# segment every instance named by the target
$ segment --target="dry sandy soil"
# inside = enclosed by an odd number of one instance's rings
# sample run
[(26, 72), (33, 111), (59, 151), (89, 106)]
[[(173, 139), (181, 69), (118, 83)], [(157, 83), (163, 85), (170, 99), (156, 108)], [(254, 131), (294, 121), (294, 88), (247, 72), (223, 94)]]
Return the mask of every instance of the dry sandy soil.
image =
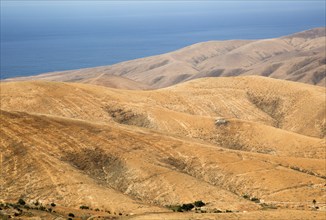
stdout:
[(86, 83), (100, 85), (114, 88), (127, 89), (150, 89), (161, 88), (173, 85), (196, 78), (209, 77), (249, 75), (256, 75), (307, 83), (315, 85), (325, 86), (326, 51), (325, 44), (325, 27), (313, 29), (288, 36), (273, 39), (251, 40), (212, 41), (195, 44), (176, 51), (165, 54), (124, 62), (110, 66), (106, 66), (84, 69), (44, 74), (36, 76), (11, 79), (8, 80), (41, 80)]
[[(29, 202), (38, 200), (43, 204), (54, 202), (59, 206), (68, 208), (68, 212), (78, 213), (78, 206), (85, 205), (97, 209), (110, 211), (110, 216), (139, 219), (216, 219), (222, 216), (226, 219), (284, 218), (290, 215), (295, 219), (308, 219), (314, 215), (321, 220), (325, 215), (326, 198), (325, 191), (325, 88), (317, 86), (256, 76), (208, 78), (198, 79), (159, 90), (147, 91), (119, 90), (100, 86), (72, 83), (38, 81), (1, 83), (1, 134), (1, 199), (5, 201), (17, 201), (20, 197)], [(208, 204), (202, 210), (209, 213), (173, 213), (167, 206), (189, 203), (200, 200)], [(215, 125), (216, 118), (223, 118), (228, 123)], [(318, 211), (313, 211), (313, 200), (317, 201)], [(229, 209), (233, 213), (211, 213), (217, 210), (224, 212)], [(261, 202), (250, 201), (250, 198), (258, 198)]]

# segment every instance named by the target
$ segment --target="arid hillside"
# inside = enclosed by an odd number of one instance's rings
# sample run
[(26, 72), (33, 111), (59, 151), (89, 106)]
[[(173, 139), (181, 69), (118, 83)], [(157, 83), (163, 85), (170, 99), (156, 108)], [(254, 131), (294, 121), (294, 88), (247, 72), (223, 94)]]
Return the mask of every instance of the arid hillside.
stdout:
[[(197, 79), (163, 89), (146, 91), (123, 90), (88, 84), (38, 81), (18, 82), (4, 82), (0, 84), (1, 94), (0, 130), (1, 150), (1, 189), (0, 200), (5, 201), (16, 201), (21, 198), (28, 202), (39, 200), (42, 204), (57, 203), (58, 213), (77, 212), (82, 205), (107, 211), (99, 214), (88, 213), (89, 217), (100, 215), (109, 217), (139, 219), (187, 219), (192, 218), (215, 219), (223, 216), (227, 219), (244, 219), (255, 216), (275, 218), (290, 215), (300, 219), (311, 216), (322, 220), (326, 210), (325, 183), (326, 174), (325, 163), (325, 88), (306, 84), (255, 76), (227, 77)], [(173, 213), (173, 208), (196, 201), (204, 201), (206, 205), (195, 212)]]
[(114, 121), (119, 123), (154, 129), (163, 132), (177, 134), (188, 137), (205, 135), (205, 129), (215, 129), (214, 122), (217, 116), (237, 120), (241, 120), (241, 124), (253, 122), (307, 136), (320, 138), (325, 136), (325, 89), (321, 87), (255, 76), (246, 77), (225, 77), (200, 79), (164, 89), (149, 91), (136, 91), (109, 89), (102, 87), (82, 84), (35, 81), (36, 82), (13, 82), (1, 84), (1, 108), (10, 111), (24, 111), (32, 113), (46, 114), (86, 120), (97, 122), (110, 122)]
[(325, 86), (326, 55), (325, 40), (325, 27), (313, 29), (287, 36), (273, 39), (251, 40), (242, 40), (212, 41), (195, 44), (170, 53), (124, 62), (115, 65), (43, 74), (36, 76), (9, 79), (6, 81), (29, 80), (40, 80), (70, 82), (87, 83), (122, 89), (150, 89), (161, 88), (173, 85), (196, 78), (211, 77), (249, 75), (257, 75), (280, 79), (306, 83), (316, 85)]

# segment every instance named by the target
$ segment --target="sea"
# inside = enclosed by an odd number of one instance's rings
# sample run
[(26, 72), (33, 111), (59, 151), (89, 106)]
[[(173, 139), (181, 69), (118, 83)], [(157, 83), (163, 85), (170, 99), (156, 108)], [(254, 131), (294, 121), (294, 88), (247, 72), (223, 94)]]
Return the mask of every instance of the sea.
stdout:
[(325, 26), (325, 1), (302, 0), (283, 1), (279, 0), (269, 1), (259, 0), (247, 1), (174, 1), (170, 0), (162, 1), (67, 1), (60, 0), (54, 1), (21, 1), (1, 0), (1, 57), (0, 80), (13, 77), (34, 75), (47, 72), (60, 71), (115, 64), (119, 62), (165, 53), (199, 42), (215, 40), (244, 39), (258, 39), (278, 37), (313, 28)]

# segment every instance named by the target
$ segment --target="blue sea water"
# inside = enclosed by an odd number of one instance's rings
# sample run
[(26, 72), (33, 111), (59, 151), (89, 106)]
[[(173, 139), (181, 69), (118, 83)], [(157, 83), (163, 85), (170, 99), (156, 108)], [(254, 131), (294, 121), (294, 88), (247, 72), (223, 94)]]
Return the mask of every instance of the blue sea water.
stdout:
[(106, 65), (114, 64), (119, 62), (163, 53), (178, 49), (199, 42), (213, 40), (240, 39), (256, 39), (277, 37), (316, 27), (325, 26), (325, 1), (281, 1), (277, 0), (273, 1), (17, 1), (1, 0), (1, 79), (19, 76), (35, 75), (40, 73)]

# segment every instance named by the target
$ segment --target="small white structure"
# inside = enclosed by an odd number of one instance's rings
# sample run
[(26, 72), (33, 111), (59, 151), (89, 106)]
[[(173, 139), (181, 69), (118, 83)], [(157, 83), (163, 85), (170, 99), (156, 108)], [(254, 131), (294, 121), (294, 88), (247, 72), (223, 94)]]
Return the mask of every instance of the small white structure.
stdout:
[(223, 118), (217, 118), (215, 121), (215, 125), (219, 126), (222, 125), (226, 125), (229, 121), (227, 119)]

